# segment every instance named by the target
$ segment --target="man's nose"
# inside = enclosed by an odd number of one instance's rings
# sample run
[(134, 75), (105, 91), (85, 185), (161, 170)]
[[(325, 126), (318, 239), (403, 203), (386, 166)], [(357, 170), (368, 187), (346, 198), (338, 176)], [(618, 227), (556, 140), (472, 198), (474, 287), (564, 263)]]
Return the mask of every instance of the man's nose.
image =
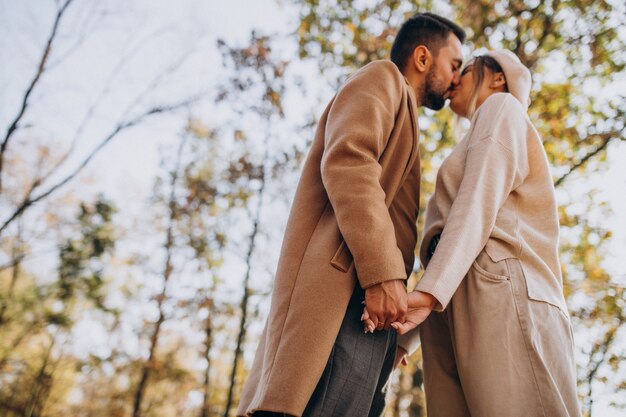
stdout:
[(452, 81), (451, 85), (455, 87), (460, 84), (460, 78), (461, 80), (460, 72), (456, 71), (454, 75)]

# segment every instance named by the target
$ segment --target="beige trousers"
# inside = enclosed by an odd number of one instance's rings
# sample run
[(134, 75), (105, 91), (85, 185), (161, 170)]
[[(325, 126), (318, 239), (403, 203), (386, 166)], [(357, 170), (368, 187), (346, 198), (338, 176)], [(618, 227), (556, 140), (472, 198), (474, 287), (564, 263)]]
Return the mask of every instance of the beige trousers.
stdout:
[(424, 380), (428, 417), (580, 417), (576, 388), (576, 376), (573, 355), (573, 340), (569, 318), (560, 308), (547, 303), (530, 300), (527, 295), (524, 273), (518, 260), (511, 258), (495, 263), (483, 251), (473, 265), (444, 312), (432, 314), (420, 327), (424, 366)]

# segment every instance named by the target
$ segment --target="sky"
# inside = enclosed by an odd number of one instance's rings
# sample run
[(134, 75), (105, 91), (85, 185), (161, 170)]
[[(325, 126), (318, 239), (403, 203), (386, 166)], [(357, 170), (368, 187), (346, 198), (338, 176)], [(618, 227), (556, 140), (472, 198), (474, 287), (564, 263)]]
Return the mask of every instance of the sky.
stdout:
[[(285, 35), (285, 51), (294, 50), (289, 34), (298, 15), (288, 1), (256, 0), (183, 0), (175, 2), (168, 0), (110, 0), (106, 2), (78, 1), (67, 18), (71, 31), (61, 31), (58, 48), (53, 51), (51, 69), (32, 96), (32, 115), (26, 118), (38, 123), (28, 131), (36, 141), (52, 143), (52, 152), (66, 148), (81, 122), (90, 113), (93, 120), (82, 131), (74, 162), (78, 161), (105, 136), (112, 122), (127, 114), (132, 115), (155, 104), (176, 102), (182, 98), (205, 92), (210, 94), (224, 79), (220, 55), (215, 46), (219, 37), (233, 44), (241, 44), (247, 40), (252, 29)], [(116, 139), (95, 158), (76, 183), (69, 186), (81, 198), (88, 198), (102, 192), (114, 200), (127, 219), (135, 218), (146, 208), (163, 151), (178, 139), (184, 120), (181, 115), (194, 115), (219, 124), (219, 116), (208, 100), (197, 105), (188, 113), (184, 110), (174, 116), (151, 120), (139, 127), (130, 130)], [(47, 0), (0, 0), (0, 83), (0, 126), (6, 126), (16, 113), (20, 95), (32, 76), (44, 41), (50, 29), (55, 3)], [(597, 218), (598, 222), (608, 225), (615, 232), (606, 261), (607, 268), (626, 282), (624, 255), (626, 248), (626, 142), (612, 144), (608, 152), (609, 170), (579, 181), (580, 192), (599, 184), (604, 198), (610, 202), (614, 214), (608, 218)], [(324, 80), (319, 80), (321, 95), (329, 99), (332, 94)], [(101, 343), (102, 333), (94, 332), (90, 338), (94, 346)], [(313, 84), (313, 72), (303, 64), (302, 73)], [(603, 417), (617, 416), (613, 411), (603, 410), (606, 404), (599, 404)], [(626, 82), (611, 90), (626, 93)], [(161, 75), (161, 68), (172, 68), (172, 74)], [(295, 101), (289, 105), (292, 111), (302, 105)], [(159, 88), (151, 88), (151, 81), (160, 80)], [(115, 91), (108, 90), (106, 85), (116, 85)], [(138, 238), (134, 245), (146, 244)], [(318, 116), (326, 103), (320, 103)], [(302, 106), (304, 112), (311, 103)]]

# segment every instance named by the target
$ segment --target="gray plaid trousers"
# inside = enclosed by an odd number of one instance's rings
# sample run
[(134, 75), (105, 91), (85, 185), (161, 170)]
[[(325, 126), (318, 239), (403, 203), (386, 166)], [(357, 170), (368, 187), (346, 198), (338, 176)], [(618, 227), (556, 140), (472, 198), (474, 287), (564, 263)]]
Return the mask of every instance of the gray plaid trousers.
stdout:
[(304, 412), (303, 417), (379, 417), (385, 408), (385, 388), (393, 367), (397, 345), (396, 331), (376, 331), (372, 334), (365, 334), (360, 320), (363, 309), (364, 291), (357, 285), (351, 298), (338, 335), (321, 378)]

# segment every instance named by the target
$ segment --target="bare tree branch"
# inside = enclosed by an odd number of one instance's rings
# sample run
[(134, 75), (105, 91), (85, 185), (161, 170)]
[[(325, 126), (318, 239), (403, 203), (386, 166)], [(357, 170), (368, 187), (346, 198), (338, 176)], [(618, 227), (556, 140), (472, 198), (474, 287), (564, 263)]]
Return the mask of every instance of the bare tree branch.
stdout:
[(595, 149), (591, 151), (576, 163), (569, 168), (569, 170), (555, 181), (555, 187), (559, 187), (565, 180), (569, 176), (574, 172), (583, 166), (592, 158), (604, 150), (612, 140), (617, 137), (612, 134), (608, 135), (603, 135), (602, 143)]
[(4, 158), (9, 141), (16, 130), (18, 125), (25, 113), (28, 106), (28, 100), (32, 92), (45, 70), (47, 61), (52, 48), (53, 41), (56, 37), (58, 28), (61, 20), (67, 8), (73, 0), (66, 0), (66, 1), (57, 12), (52, 30), (48, 39), (38, 66), (37, 72), (32, 80), (23, 97), (21, 107), (16, 117), (7, 130), (5, 137), (0, 146), (0, 193), (2, 189), (2, 174)]
[(152, 80), (146, 87), (135, 99), (128, 107), (127, 111), (131, 111), (133, 107), (139, 103), (147, 96), (168, 77), (175, 73), (189, 58), (192, 54), (194, 48), (190, 48), (189, 50), (181, 54), (181, 58), (177, 60), (171, 65), (166, 68), (160, 73), (155, 76)]
[(32, 192), (28, 194), (14, 211), (0, 227), (0, 234), (16, 219), (22, 215), (25, 211), (34, 204), (46, 198), (70, 181), (79, 174), (92, 159), (109, 143), (122, 132), (143, 122), (147, 117), (157, 114), (171, 112), (180, 108), (186, 107), (201, 99), (205, 95), (202, 93), (179, 103), (167, 106), (154, 107), (146, 112), (141, 114), (135, 118), (117, 125), (114, 130), (101, 141), (74, 170), (61, 180), (51, 186), (45, 191), (35, 197), (32, 197)]
[[(609, 350), (616, 338), (618, 331), (626, 321), (626, 319), (622, 310), (618, 318), (618, 323), (607, 331), (601, 343), (598, 344), (593, 347), (589, 355), (589, 364), (588, 373), (586, 377), (588, 388), (586, 399), (584, 404), (587, 412), (587, 416), (591, 417), (593, 406), (593, 382), (596, 374), (600, 368), (607, 360), (607, 355)], [(598, 352), (600, 356), (594, 363), (593, 358)]]
[[(46, 257), (47, 256), (58, 253), (58, 246), (55, 244), (36, 251), (27, 251), (22, 248), (22, 252), (17, 252), (11, 255), (12, 259), (5, 263), (0, 265), (0, 272), (14, 267), (23, 261), (27, 258), (32, 261), (33, 259)], [(38, 239), (42, 239), (42, 237), (38, 237)]]
[(2, 357), (0, 357), (0, 371), (4, 370), (5, 366), (10, 359), (11, 354), (17, 350), (20, 345), (29, 335), (42, 328), (42, 323), (35, 321), (26, 326), (24, 330), (16, 337), (12, 341), (9, 349), (7, 349)]
[[(148, 37), (139, 42), (125, 54), (121, 55), (119, 60), (113, 71), (110, 74), (103, 88), (90, 106), (78, 127), (73, 137), (69, 148), (59, 160), (54, 165), (51, 169), (35, 181), (35, 185), (40, 185), (45, 179), (54, 175), (69, 158), (72, 154), (84, 130), (94, 114), (96, 109), (100, 103), (109, 93), (112, 89), (113, 82), (116, 76), (121, 70), (131, 56), (135, 55), (140, 49), (148, 38), (157, 36), (162, 31), (154, 31)], [(170, 66), (157, 75), (152, 81), (131, 103), (126, 110), (126, 113), (130, 113), (133, 107), (143, 99), (148, 93), (153, 91), (159, 84), (159, 82), (171, 75), (186, 61), (193, 51), (191, 47), (187, 52), (181, 55), (180, 59), (177, 59), (174, 64)]]
[[(13, 259), (8, 262), (4, 264), (0, 265), (0, 272), (14, 267), (22, 262), (23, 260), (27, 255), (26, 253), (19, 253), (21, 254), (13, 255)], [(0, 312), (0, 325), (2, 321), (2, 318), (1, 320), (2, 315)]]
[(51, 58), (47, 65), (47, 70), (51, 71), (66, 60), (77, 51), (79, 50), (87, 38), (87, 34), (89, 31), (93, 31), (98, 27), (94, 24), (93, 28), (89, 26), (94, 22), (99, 23), (104, 15), (105, 14), (97, 12), (98, 7), (103, 5), (99, 2), (94, 2), (89, 9), (83, 13), (86, 19), (81, 19), (80, 23), (80, 27), (73, 27), (73, 31), (78, 34), (76, 36), (76, 41), (68, 47), (62, 53), (57, 55), (54, 59)]

